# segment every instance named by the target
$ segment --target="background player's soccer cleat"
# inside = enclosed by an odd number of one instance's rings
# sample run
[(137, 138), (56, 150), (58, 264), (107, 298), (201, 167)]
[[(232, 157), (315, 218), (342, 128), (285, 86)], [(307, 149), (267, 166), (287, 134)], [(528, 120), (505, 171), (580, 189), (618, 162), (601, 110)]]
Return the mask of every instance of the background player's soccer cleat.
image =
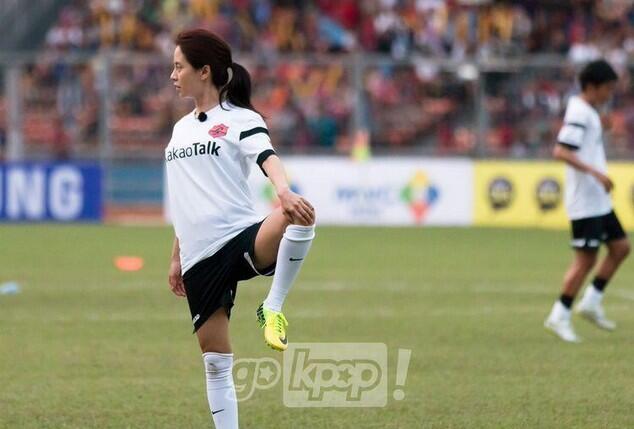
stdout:
[(575, 333), (570, 321), (571, 315), (571, 310), (566, 308), (558, 299), (554, 304), (552, 309), (544, 324), (545, 328), (551, 331), (563, 340), (567, 342), (576, 343), (581, 342), (581, 339)]
[(282, 312), (277, 312), (265, 309), (262, 303), (258, 308), (256, 313), (259, 324), (264, 331), (264, 336), (266, 344), (273, 349), (279, 351), (283, 351), (287, 349), (287, 342), (286, 329), (288, 323)]
[(570, 320), (565, 319), (561, 319), (557, 320), (549, 318), (544, 323), (545, 328), (551, 331), (563, 340), (567, 342), (576, 343), (581, 343), (581, 338), (577, 336), (571, 324)]
[(589, 285), (586, 289), (583, 297), (575, 309), (575, 312), (587, 320), (593, 323), (600, 328), (611, 331), (616, 328), (616, 323), (606, 318), (604, 310), (601, 303), (603, 297), (603, 293), (595, 289), (593, 285)]
[(601, 304), (590, 305), (582, 300), (576, 308), (575, 312), (585, 319), (591, 322), (600, 328), (605, 330), (612, 331), (616, 328), (616, 323), (613, 321), (606, 318), (604, 310)]

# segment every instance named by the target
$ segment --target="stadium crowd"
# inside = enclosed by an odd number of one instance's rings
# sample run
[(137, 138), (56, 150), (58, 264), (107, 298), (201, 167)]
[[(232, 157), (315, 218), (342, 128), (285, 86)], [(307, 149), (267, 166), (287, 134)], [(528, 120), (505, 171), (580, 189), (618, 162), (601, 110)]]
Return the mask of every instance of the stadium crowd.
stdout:
[(634, 9), (632, 2), (623, 0), (572, 0), (557, 2), (548, 1), (372, 0), (360, 2), (353, 0), (101, 0), (77, 1), (64, 8), (47, 35), (46, 44), (50, 48), (90, 50), (114, 47), (144, 51), (157, 50), (169, 54), (173, 34), (182, 28), (198, 26), (210, 29), (222, 36), (236, 50), (267, 55), (288, 52), (345, 52), (358, 51), (390, 53), (399, 59), (415, 52), (441, 57), (463, 58), (468, 55), (520, 55), (526, 53), (550, 53), (567, 54), (575, 61), (584, 61), (587, 57), (621, 48), (630, 54), (634, 48)]
[[(353, 118), (370, 132), (373, 150), (421, 150), (428, 153), (473, 154), (479, 137), (486, 143), (478, 154), (529, 156), (545, 155), (554, 138), (568, 96), (575, 90), (572, 77), (578, 65), (603, 54), (619, 71), (623, 78), (613, 106), (613, 140), (619, 153), (633, 153), (631, 118), (634, 114), (634, 100), (627, 90), (629, 83), (628, 61), (634, 53), (634, 4), (625, 0), (510, 1), (407, 0), (312, 0), (77, 0), (64, 7), (46, 35), (44, 50), (58, 60), (37, 62), (24, 75), (25, 109), (39, 121), (27, 120), (26, 141), (51, 142), (61, 157), (66, 155), (72, 142), (94, 142), (98, 135), (99, 87), (95, 63), (71, 66), (63, 62), (68, 53), (118, 52), (125, 59), (115, 64), (111, 78), (114, 92), (110, 125), (115, 145), (160, 148), (169, 137), (170, 125), (188, 106), (177, 101), (168, 80), (173, 37), (180, 29), (199, 26), (218, 32), (237, 52), (253, 74), (256, 105), (268, 119), (276, 145), (295, 151), (325, 149), (346, 151), (352, 143)], [(558, 55), (543, 67), (488, 69), (477, 79), (452, 68), (442, 68), (429, 59), (485, 62), (490, 58), (522, 59), (545, 54)], [(158, 54), (159, 61), (132, 63), (131, 52)], [(363, 52), (364, 64), (359, 82), (354, 80), (354, 53)], [(370, 53), (393, 57), (394, 64), (373, 62)]]

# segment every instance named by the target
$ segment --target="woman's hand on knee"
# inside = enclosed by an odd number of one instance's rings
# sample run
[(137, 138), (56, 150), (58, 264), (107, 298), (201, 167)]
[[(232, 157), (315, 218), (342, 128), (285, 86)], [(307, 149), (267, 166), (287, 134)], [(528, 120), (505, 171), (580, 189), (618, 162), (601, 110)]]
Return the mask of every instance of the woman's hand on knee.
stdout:
[(282, 211), (290, 223), (309, 226), (315, 224), (315, 211), (313, 206), (305, 199), (299, 195), (287, 189), (278, 196), (280, 200)]

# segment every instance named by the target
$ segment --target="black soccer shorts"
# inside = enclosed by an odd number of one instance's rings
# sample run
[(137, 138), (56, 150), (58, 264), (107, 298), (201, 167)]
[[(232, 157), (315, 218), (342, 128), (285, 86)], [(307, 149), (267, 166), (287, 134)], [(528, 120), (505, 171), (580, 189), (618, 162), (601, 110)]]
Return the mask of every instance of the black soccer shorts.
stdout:
[(223, 306), (229, 317), (235, 301), (238, 282), (250, 279), (258, 275), (272, 275), (275, 270), (275, 264), (258, 273), (253, 264), (255, 240), (262, 223), (262, 221), (247, 228), (229, 241), (218, 251), (213, 255), (197, 263), (186, 272), (183, 277), (186, 293), (194, 327), (194, 332), (198, 330), (214, 312)]
[(575, 249), (593, 251), (597, 251), (602, 243), (625, 238), (626, 234), (619, 220), (614, 211), (601, 216), (586, 218), (571, 221), (572, 237), (571, 246)]

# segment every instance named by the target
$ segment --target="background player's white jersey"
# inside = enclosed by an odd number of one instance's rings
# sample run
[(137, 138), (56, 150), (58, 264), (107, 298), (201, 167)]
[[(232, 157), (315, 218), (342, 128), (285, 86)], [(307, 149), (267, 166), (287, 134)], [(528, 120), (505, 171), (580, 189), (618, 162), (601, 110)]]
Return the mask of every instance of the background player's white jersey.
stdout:
[[(575, 150), (575, 154), (583, 162), (592, 166), (599, 171), (605, 173), (607, 172), (607, 165), (602, 136), (603, 132), (600, 116), (596, 110), (579, 96), (572, 96), (568, 103), (564, 119), (564, 123), (558, 135), (558, 142), (562, 143)], [(570, 219), (573, 220), (603, 215), (609, 213), (612, 209), (612, 203), (609, 195), (599, 181), (595, 177), (566, 165), (566, 187), (565, 196), (566, 208)]]
[(179, 241), (182, 273), (184, 273), (196, 263), (212, 255), (231, 239), (247, 227), (261, 220), (254, 210), (251, 194), (247, 181), (251, 166), (262, 163), (266, 155), (273, 152), (266, 125), (260, 115), (248, 109), (236, 107), (224, 102), (224, 110), (219, 105), (207, 112), (207, 121), (201, 122), (196, 119), (194, 112), (189, 113), (175, 124), (171, 140), (165, 150), (165, 155), (170, 209), (176, 235)]

